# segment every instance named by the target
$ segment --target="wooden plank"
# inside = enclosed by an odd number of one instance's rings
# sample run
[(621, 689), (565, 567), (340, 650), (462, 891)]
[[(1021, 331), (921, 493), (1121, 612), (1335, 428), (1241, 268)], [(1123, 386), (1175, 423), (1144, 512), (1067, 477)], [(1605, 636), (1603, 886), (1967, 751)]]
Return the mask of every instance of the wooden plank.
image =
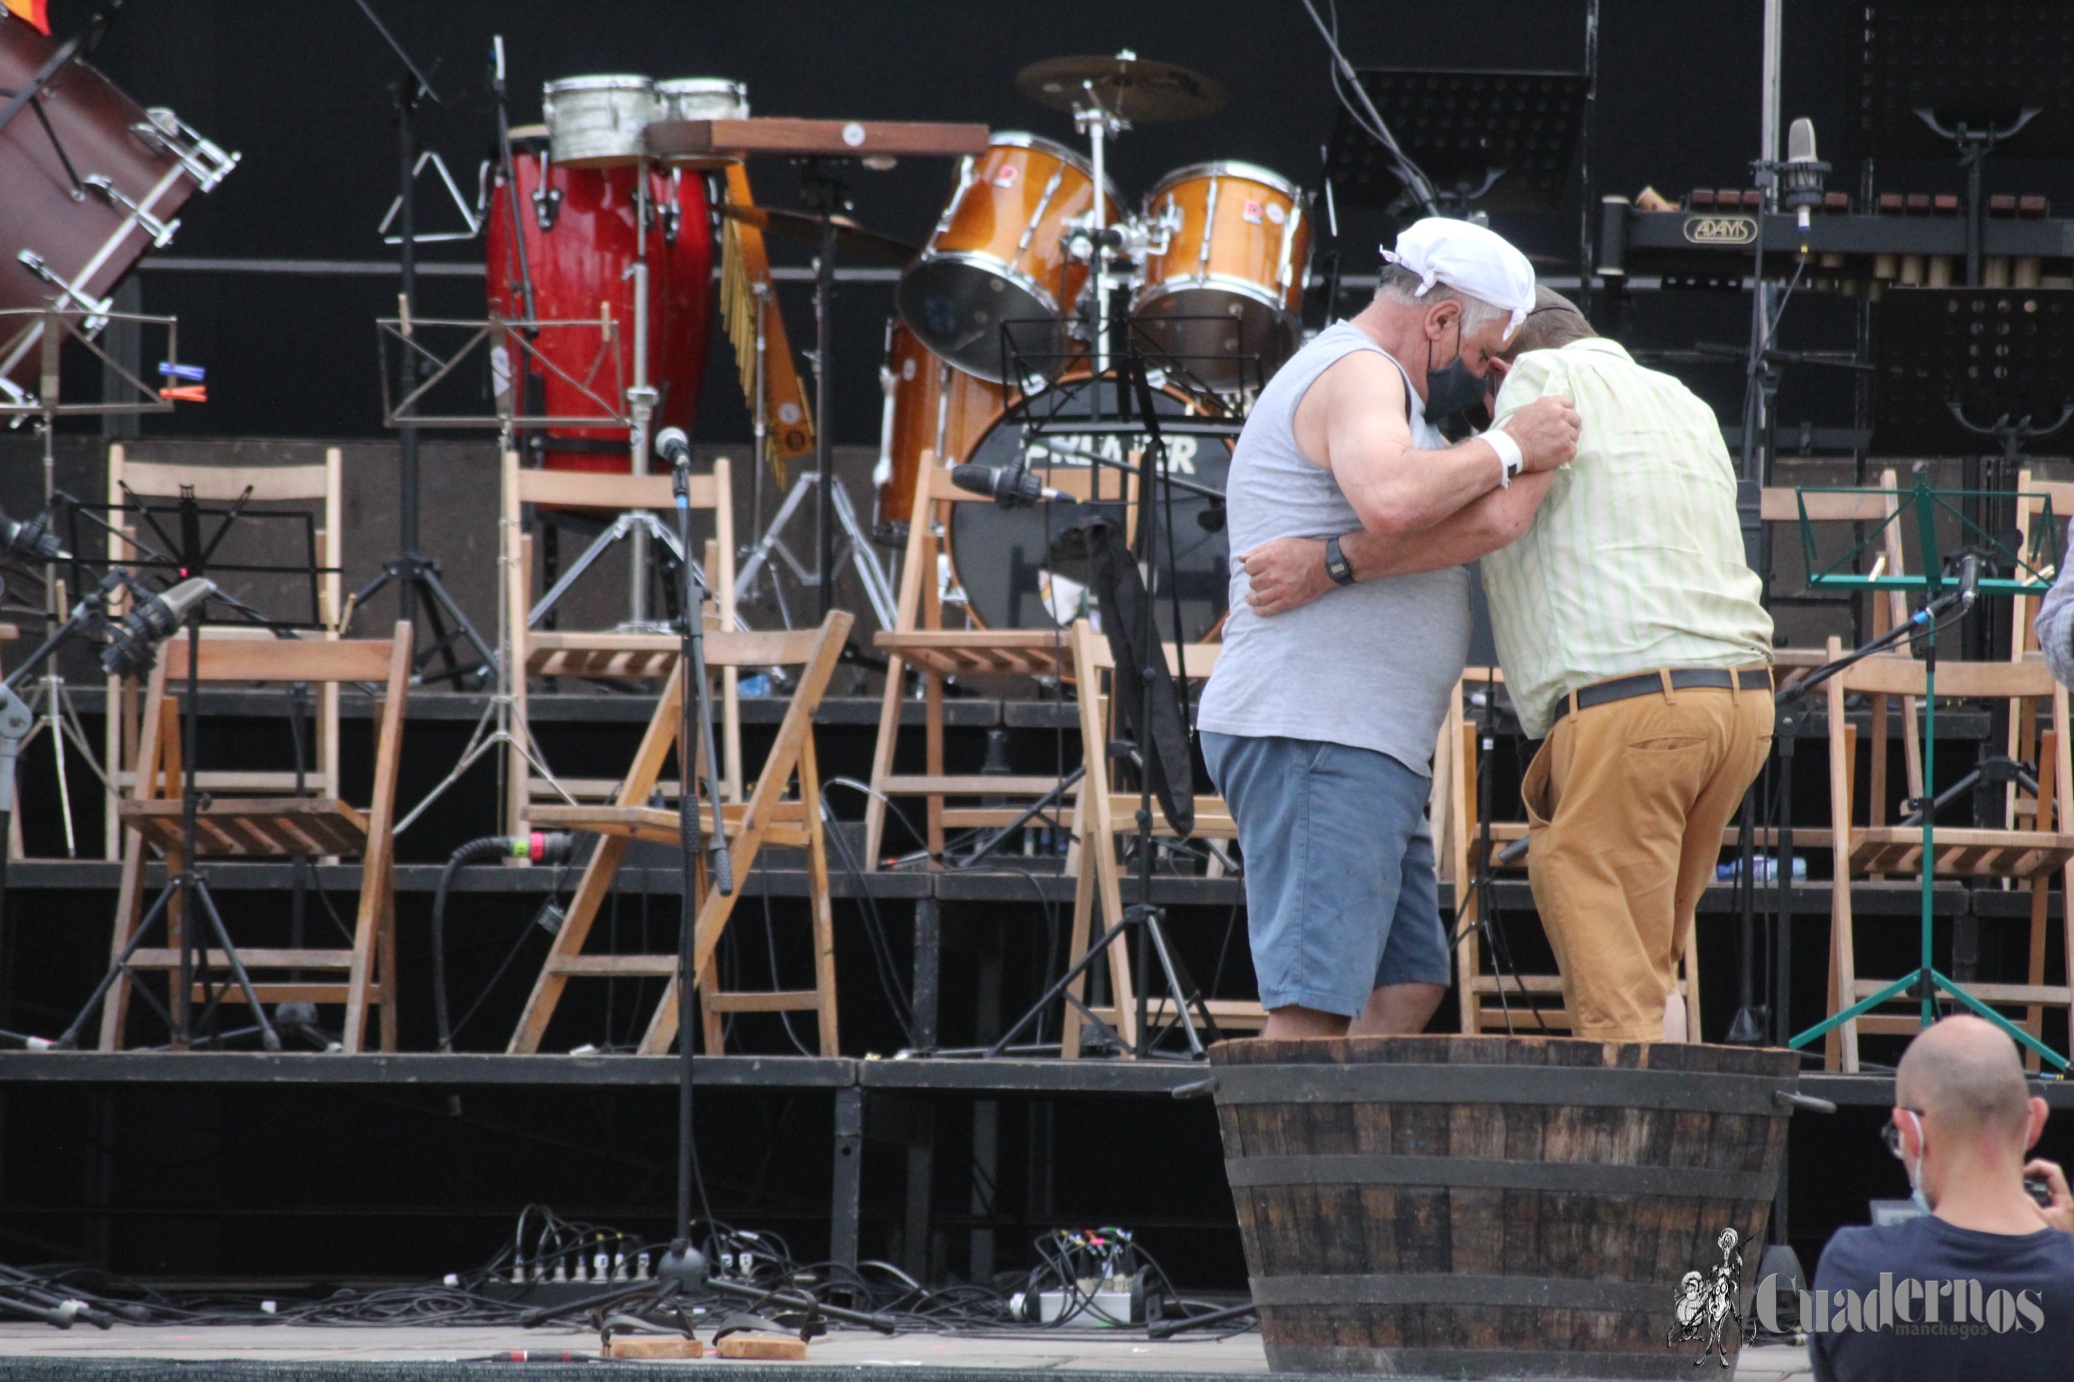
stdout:
[(649, 123), (644, 133), (650, 153), (663, 159), (715, 154), (845, 157), (906, 156), (920, 157), (976, 155), (986, 151), (990, 131), (981, 123), (822, 120), (778, 117), (756, 117), (732, 120), (658, 121)]
[(1837, 494), (1831, 493), (1810, 493), (1803, 495), (1794, 487), (1765, 487), (1761, 493), (1761, 517), (1763, 521), (1797, 523), (1802, 516), (1802, 502), (1806, 507), (1806, 517), (1812, 522), (1884, 522), (1890, 515), (1892, 501), (1883, 495), (1868, 493)]
[(551, 959), (550, 963), (555, 972), (570, 975), (616, 976), (671, 976), (677, 971), (677, 957), (672, 954), (581, 954), (561, 956)]
[(716, 1344), (718, 1356), (724, 1359), (748, 1359), (772, 1361), (804, 1361), (807, 1356), (807, 1344), (799, 1338), (756, 1331), (745, 1331), (726, 1335)]
[(1069, 647), (1067, 631), (1033, 630), (922, 630), (905, 631), (877, 631), (873, 637), (874, 647), (901, 652), (929, 649), (1039, 649), (1056, 651), (1063, 656)]
[(704, 653), (707, 664), (712, 667), (759, 667), (768, 665), (787, 666), (803, 665), (812, 658), (820, 637), (819, 628), (795, 630), (756, 631), (718, 630), (704, 635)]
[(1056, 790), (1060, 784), (1058, 776), (962, 775), (889, 775), (878, 784), (880, 790), (892, 795), (999, 796), (1042, 796)]
[(601, 1356), (614, 1360), (696, 1359), (704, 1356), (704, 1344), (695, 1337), (632, 1335), (618, 1335), (611, 1338)]
[[(2055, 684), (2050, 670), (2042, 661), (2010, 662), (1970, 662), (1939, 660), (1935, 687), (1940, 697), (2009, 699), (2052, 696)], [(1927, 676), (1925, 664), (1912, 658), (1890, 655), (1868, 657), (1838, 675), (1847, 691), (1915, 697), (1925, 695)]]
[[(518, 480), (518, 495), (521, 502), (562, 507), (619, 510), (675, 510), (670, 472), (640, 476), (623, 473), (521, 469)], [(716, 507), (717, 486), (712, 474), (695, 472), (690, 478), (690, 507), (710, 511)]]
[[(343, 948), (332, 949), (240, 946), (237, 953), (248, 970), (294, 968), (344, 971), (350, 967), (351, 951)], [(181, 953), (176, 949), (157, 947), (136, 950), (133, 962), (139, 969), (178, 969)]]
[[(388, 676), (391, 640), (294, 638), (257, 641), (238, 639), (206, 639), (202, 641), (197, 680), (205, 682), (244, 681), (295, 682), (384, 682)], [(176, 638), (163, 647), (168, 687), (176, 690), (187, 675), (187, 642)]]
[[(1993, 983), (1968, 981), (1964, 986), (1968, 994), (1984, 1002), (2007, 1004), (2038, 1004), (2065, 1006), (2070, 1004), (2070, 989), (2061, 985)], [(1862, 999), (1887, 987), (1893, 981), (1889, 979), (1858, 980), (1854, 986), (1855, 997)], [(1893, 1001), (1915, 1003), (1915, 998), (1903, 994)]]
[(817, 990), (715, 992), (702, 998), (702, 1002), (719, 1012), (774, 1012), (812, 1010), (819, 1008), (820, 996)]
[(224, 466), (123, 461), (120, 479), (133, 494), (161, 498), (178, 498), (183, 488), (191, 487), (197, 499), (207, 503), (235, 502), (250, 486), (252, 501), (274, 502), (327, 499), (330, 474), (328, 465)]

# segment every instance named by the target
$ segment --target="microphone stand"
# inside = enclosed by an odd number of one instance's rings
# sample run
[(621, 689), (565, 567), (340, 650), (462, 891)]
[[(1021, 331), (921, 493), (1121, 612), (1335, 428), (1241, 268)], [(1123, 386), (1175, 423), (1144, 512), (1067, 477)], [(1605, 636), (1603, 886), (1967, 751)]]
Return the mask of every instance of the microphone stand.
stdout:
[(661, 1274), (689, 1291), (707, 1280), (708, 1262), (692, 1244), (694, 1172), (694, 960), (700, 896), (700, 857), (699, 780), (701, 775), (712, 812), (710, 863), (714, 887), (725, 897), (733, 894), (734, 884), (715, 769), (716, 761), (709, 690), (703, 646), (703, 606), (710, 595), (690, 554), (690, 455), (681, 446), (674, 457), (672, 485), (679, 543), (680, 720), (677, 740), (681, 883), (678, 988), (679, 1101), (676, 1224), (671, 1246), (663, 1260)]

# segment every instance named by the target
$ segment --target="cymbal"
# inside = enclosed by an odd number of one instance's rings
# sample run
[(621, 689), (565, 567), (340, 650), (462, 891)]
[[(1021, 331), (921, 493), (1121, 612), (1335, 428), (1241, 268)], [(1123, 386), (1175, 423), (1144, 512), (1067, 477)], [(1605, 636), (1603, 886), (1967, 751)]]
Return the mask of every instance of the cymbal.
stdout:
[[(790, 240), (819, 246), (821, 234), (821, 218), (811, 213), (766, 207), (725, 205), (720, 208), (723, 216)], [(839, 215), (832, 217), (838, 252), (904, 265), (919, 253), (918, 247), (868, 228), (848, 217)]]
[(1054, 58), (1033, 63), (1017, 73), (1016, 88), (1022, 95), (1049, 107), (1070, 113), (1087, 101), (1089, 84), (1096, 99), (1108, 113), (1134, 123), (1159, 123), (1194, 119), (1212, 115), (1224, 106), (1226, 97), (1220, 85), (1207, 77), (1176, 65), (1122, 55)]

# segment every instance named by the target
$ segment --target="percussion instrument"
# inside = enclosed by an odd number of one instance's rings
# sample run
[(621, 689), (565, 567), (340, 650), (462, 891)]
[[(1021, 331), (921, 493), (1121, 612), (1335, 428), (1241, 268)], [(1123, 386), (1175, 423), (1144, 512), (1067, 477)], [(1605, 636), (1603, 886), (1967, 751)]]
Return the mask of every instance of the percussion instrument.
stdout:
[[(815, 431), (781, 312), (777, 310), (776, 291), (762, 229), (751, 221), (723, 214), (720, 300), (723, 322), (736, 359), (738, 374), (763, 455), (781, 484), (785, 482), (789, 463), (815, 453)], [(755, 207), (747, 167), (731, 160), (714, 182), (723, 189), (723, 212)]]
[(655, 84), (656, 120), (688, 120), (747, 119), (750, 110), (746, 84), (714, 76), (664, 80)]
[[(713, 247), (704, 180), (699, 175), (645, 165), (578, 167), (549, 156), (553, 134), (531, 126), (512, 130), (513, 166), (520, 209), (515, 227), (501, 175), (489, 198), (486, 236), (488, 309), (507, 320), (525, 318), (517, 243), (522, 237), (539, 321), (611, 320), (611, 335), (568, 326), (543, 330), (534, 346), (555, 368), (522, 383), (522, 414), (581, 417), (598, 411), (573, 380), (608, 398), (632, 382), (633, 281), (625, 272), (641, 255), (635, 193), (645, 177), (653, 221), (645, 233), (649, 276), (649, 381), (661, 393), (653, 427), (690, 427), (704, 378)], [(552, 428), (544, 440), (549, 468), (626, 472), (631, 468), (624, 427)]]
[[(983, 155), (964, 160), (953, 197), (917, 260), (903, 276), (897, 296), (900, 313), (923, 344), (958, 367), (998, 383), (1005, 380), (1003, 325), (1013, 334), (1015, 352), (1041, 372), (1055, 372), (1067, 349), (1066, 317), (1074, 312), (1089, 280), (1089, 264), (1072, 256), (1067, 243), (1074, 224), (1093, 210), (1094, 176), (1088, 163), (1066, 146), (1027, 133), (995, 133)], [(1109, 225), (1120, 219), (1114, 186), (1105, 187)]]
[(880, 542), (896, 546), (904, 543), (926, 451), (940, 467), (966, 455), (1003, 410), (1005, 388), (954, 368), (927, 350), (897, 316), (887, 324), (886, 362), (880, 373), (885, 394), (880, 457), (873, 476), (877, 494), (873, 537)]
[(543, 84), (543, 119), (550, 133), (552, 161), (577, 168), (599, 168), (635, 163), (646, 157), (645, 129), (657, 116), (657, 91), (648, 77), (625, 75), (571, 77)]
[[(89, 336), (97, 334), (112, 306), (107, 296), (147, 249), (168, 244), (178, 227), (178, 213), (192, 194), (212, 190), (239, 160), (189, 128), (169, 108), (142, 109), (91, 65), (74, 57), (57, 68), (39, 93), (0, 132), (0, 255), (9, 261), (0, 275), (0, 309), (35, 309), (56, 300)], [(0, 105), (8, 105), (62, 49), (28, 24), (0, 17)], [(12, 317), (0, 335), (0, 397), (18, 404), (39, 382), (43, 324), (33, 317)]]
[[(697, 120), (705, 121), (747, 119), (750, 109), (746, 85), (726, 78), (692, 77), (657, 81), (654, 123)], [(680, 168), (717, 169), (733, 161), (723, 153), (672, 160)]]
[[(1074, 432), (1065, 417), (1088, 409), (1092, 387), (1084, 374), (1064, 378), (1051, 392), (1065, 399), (1044, 431), (1024, 442), (1024, 423), (999, 411), (962, 459), (969, 464), (1000, 468), (1023, 461), (1045, 486), (1092, 496), (1093, 503), (1053, 502), (1007, 510), (990, 503), (951, 504), (947, 541), (953, 570), (974, 623), (992, 629), (1065, 627), (1080, 614), (1075, 600), (1046, 569), (1051, 538), (1074, 521), (1098, 511), (1120, 520), (1131, 534), (1141, 516), (1156, 519), (1159, 555), (1151, 564), (1150, 583), (1162, 621), (1167, 618), (1169, 571), (1165, 495), (1143, 511), (1135, 501), (1136, 475), (1090, 463), (1091, 455), (1126, 463), (1145, 443), (1141, 436)], [(1227, 606), (1230, 550), (1219, 504), (1177, 489), (1172, 493), (1174, 553), (1185, 641), (1199, 641), (1217, 628)], [(1231, 459), (1230, 443), (1222, 437), (1169, 434), (1165, 440), (1172, 475), (1223, 493)], [(1186, 395), (1171, 387), (1153, 392), (1158, 414), (1180, 418), (1196, 410)], [(1116, 416), (1116, 385), (1106, 378), (1098, 387), (1103, 416)], [(1046, 413), (1042, 394), (1033, 403), (1040, 415)]]
[(1132, 311), (1144, 333), (1181, 366), (1215, 389), (1231, 390), (1262, 383), (1301, 342), (1301, 309), (1311, 238), (1301, 190), (1268, 169), (1228, 160), (1182, 168), (1165, 176), (1146, 197), (1143, 223), (1152, 240), (1143, 260), (1142, 281), (1132, 300)]
[(1076, 114), (1094, 100), (1108, 116), (1133, 124), (1158, 123), (1200, 118), (1216, 113), (1225, 104), (1225, 94), (1217, 82), (1177, 65), (1139, 59), (1127, 50), (1119, 55), (1057, 58), (1033, 63), (1017, 73), (1016, 86), (1021, 95), (1057, 110)]

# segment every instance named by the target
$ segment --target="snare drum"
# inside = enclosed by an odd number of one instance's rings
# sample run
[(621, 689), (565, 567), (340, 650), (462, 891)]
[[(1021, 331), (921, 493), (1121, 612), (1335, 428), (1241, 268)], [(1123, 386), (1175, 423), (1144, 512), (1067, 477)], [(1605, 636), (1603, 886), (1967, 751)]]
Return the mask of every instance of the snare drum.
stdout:
[(546, 83), (543, 89), (543, 119), (550, 133), (552, 160), (569, 167), (606, 167), (638, 162), (647, 157), (644, 138), (647, 125), (658, 116), (655, 84), (646, 76), (608, 75), (567, 78)]
[[(1006, 377), (1001, 327), (1008, 323), (1017, 349), (1032, 373), (1057, 375), (1067, 350), (1066, 316), (1075, 310), (1088, 285), (1090, 265), (1069, 255), (1066, 243), (1072, 221), (1084, 221), (1093, 206), (1094, 180), (1089, 164), (1066, 146), (1026, 133), (995, 133), (985, 154), (964, 161), (954, 196), (920, 255), (904, 274), (897, 297), (901, 315), (922, 343), (957, 367), (998, 383)], [(1113, 185), (1106, 188), (1109, 225), (1121, 219)]]
[(1180, 365), (1216, 389), (1258, 387), (1293, 352), (1301, 338), (1300, 308), (1312, 237), (1299, 188), (1267, 169), (1239, 162), (1217, 162), (1175, 170), (1154, 187), (1145, 201), (1145, 223), (1164, 251), (1145, 255), (1142, 285), (1133, 297), (1132, 311), (1145, 332)]
[(881, 456), (873, 474), (877, 497), (873, 538), (896, 546), (906, 540), (915, 495), (927, 451), (939, 468), (961, 459), (1000, 413), (1006, 393), (1003, 387), (954, 368), (924, 348), (901, 320), (888, 321), (886, 358), (881, 377), (886, 396), (883, 415)]

